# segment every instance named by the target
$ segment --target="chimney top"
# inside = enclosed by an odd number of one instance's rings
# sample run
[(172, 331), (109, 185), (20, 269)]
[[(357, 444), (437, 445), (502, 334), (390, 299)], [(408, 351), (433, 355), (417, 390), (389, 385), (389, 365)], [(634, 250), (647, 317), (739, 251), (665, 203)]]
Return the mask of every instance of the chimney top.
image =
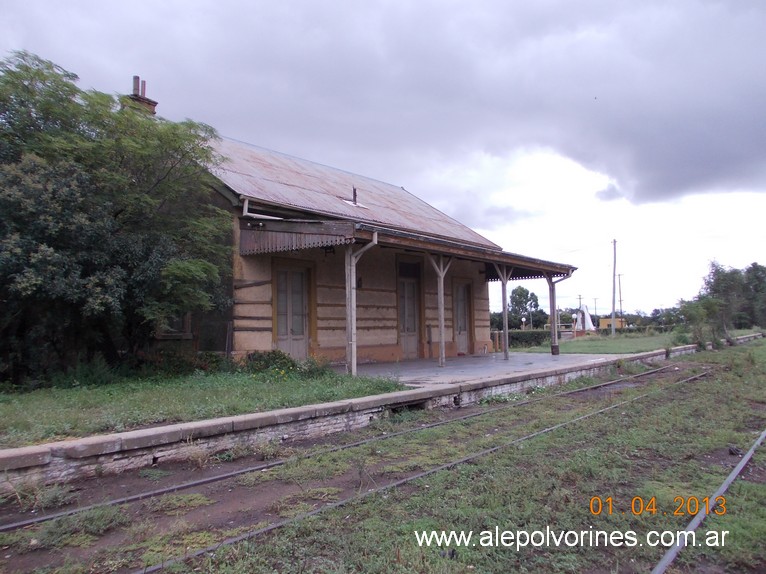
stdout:
[(133, 89), (132, 94), (127, 97), (145, 108), (153, 114), (156, 114), (156, 108), (158, 102), (146, 97), (146, 81), (141, 81), (139, 76), (135, 75), (133, 77)]

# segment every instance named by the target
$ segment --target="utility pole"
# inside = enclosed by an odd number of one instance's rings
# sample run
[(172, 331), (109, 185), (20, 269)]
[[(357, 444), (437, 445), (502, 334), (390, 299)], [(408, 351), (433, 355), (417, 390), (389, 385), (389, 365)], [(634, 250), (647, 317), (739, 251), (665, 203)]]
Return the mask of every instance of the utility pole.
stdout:
[(598, 315), (597, 311), (597, 307), (596, 302), (597, 302), (597, 298), (594, 298), (594, 315)]
[(616, 296), (616, 238), (613, 241), (613, 289), (612, 304), (611, 327), (611, 335), (615, 337), (615, 324), (616, 316), (615, 318)]
[(620, 314), (621, 319), (623, 316), (623, 307), (622, 303), (623, 303), (621, 291), (621, 280), (622, 274), (618, 274), (618, 282), (619, 294)]

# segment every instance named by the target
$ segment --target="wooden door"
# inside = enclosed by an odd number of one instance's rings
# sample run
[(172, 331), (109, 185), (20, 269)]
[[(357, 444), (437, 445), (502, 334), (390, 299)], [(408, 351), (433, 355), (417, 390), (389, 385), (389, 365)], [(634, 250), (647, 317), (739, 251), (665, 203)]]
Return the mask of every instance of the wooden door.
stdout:
[(464, 283), (458, 285), (455, 290), (454, 319), (454, 326), (455, 340), (458, 354), (464, 355), (469, 354), (470, 348), (470, 331), (471, 327), (470, 314), (470, 300), (471, 294), (470, 289), (470, 285)]
[(399, 336), (402, 353), (403, 358), (408, 359), (418, 358), (419, 326), (418, 289), (418, 280), (411, 278), (399, 278)]
[(308, 355), (308, 346), (307, 271), (303, 269), (278, 269), (277, 274), (277, 348), (297, 359), (305, 359)]

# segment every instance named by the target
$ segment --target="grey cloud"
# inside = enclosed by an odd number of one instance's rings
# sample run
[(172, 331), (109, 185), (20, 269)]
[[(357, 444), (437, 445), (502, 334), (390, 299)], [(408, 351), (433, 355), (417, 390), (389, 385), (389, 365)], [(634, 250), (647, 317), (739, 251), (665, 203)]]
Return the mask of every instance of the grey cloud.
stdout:
[(607, 187), (597, 192), (596, 195), (600, 200), (609, 201), (619, 199), (623, 197), (623, 195), (620, 191), (618, 187), (613, 183), (609, 183)]
[[(125, 6), (97, 1), (72, 0), (66, 3), (13, 2), (0, 26), (0, 50), (27, 48), (81, 75), (84, 86), (106, 91), (129, 91), (131, 75), (138, 73), (148, 81), (149, 96), (160, 101), (159, 113), (174, 120), (188, 117), (214, 125), (223, 134), (409, 187), (426, 165), (459, 162), (470, 149), (503, 156), (521, 147), (545, 146), (610, 176), (624, 196), (638, 203), (709, 191), (766, 190), (766, 123), (762, 118), (762, 102), (766, 100), (766, 75), (761, 73), (761, 54), (766, 53), (766, 4), (754, 1), (720, 2), (696, 0), (630, 2), (605, 0), (513, 3), (498, 0), (405, 2), (401, 1), (271, 2), (137, 1)], [(430, 201), (438, 199), (440, 190), (412, 189)], [(618, 189), (606, 188), (598, 197), (612, 198)]]

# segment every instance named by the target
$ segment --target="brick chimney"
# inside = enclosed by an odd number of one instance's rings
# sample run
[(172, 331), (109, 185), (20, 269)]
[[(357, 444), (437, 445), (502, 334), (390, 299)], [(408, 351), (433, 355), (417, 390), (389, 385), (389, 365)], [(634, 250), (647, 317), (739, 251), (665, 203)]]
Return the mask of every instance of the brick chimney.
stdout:
[(146, 81), (141, 81), (139, 76), (133, 76), (133, 91), (129, 98), (133, 101), (145, 108), (153, 114), (156, 114), (156, 107), (158, 102), (146, 97)]

